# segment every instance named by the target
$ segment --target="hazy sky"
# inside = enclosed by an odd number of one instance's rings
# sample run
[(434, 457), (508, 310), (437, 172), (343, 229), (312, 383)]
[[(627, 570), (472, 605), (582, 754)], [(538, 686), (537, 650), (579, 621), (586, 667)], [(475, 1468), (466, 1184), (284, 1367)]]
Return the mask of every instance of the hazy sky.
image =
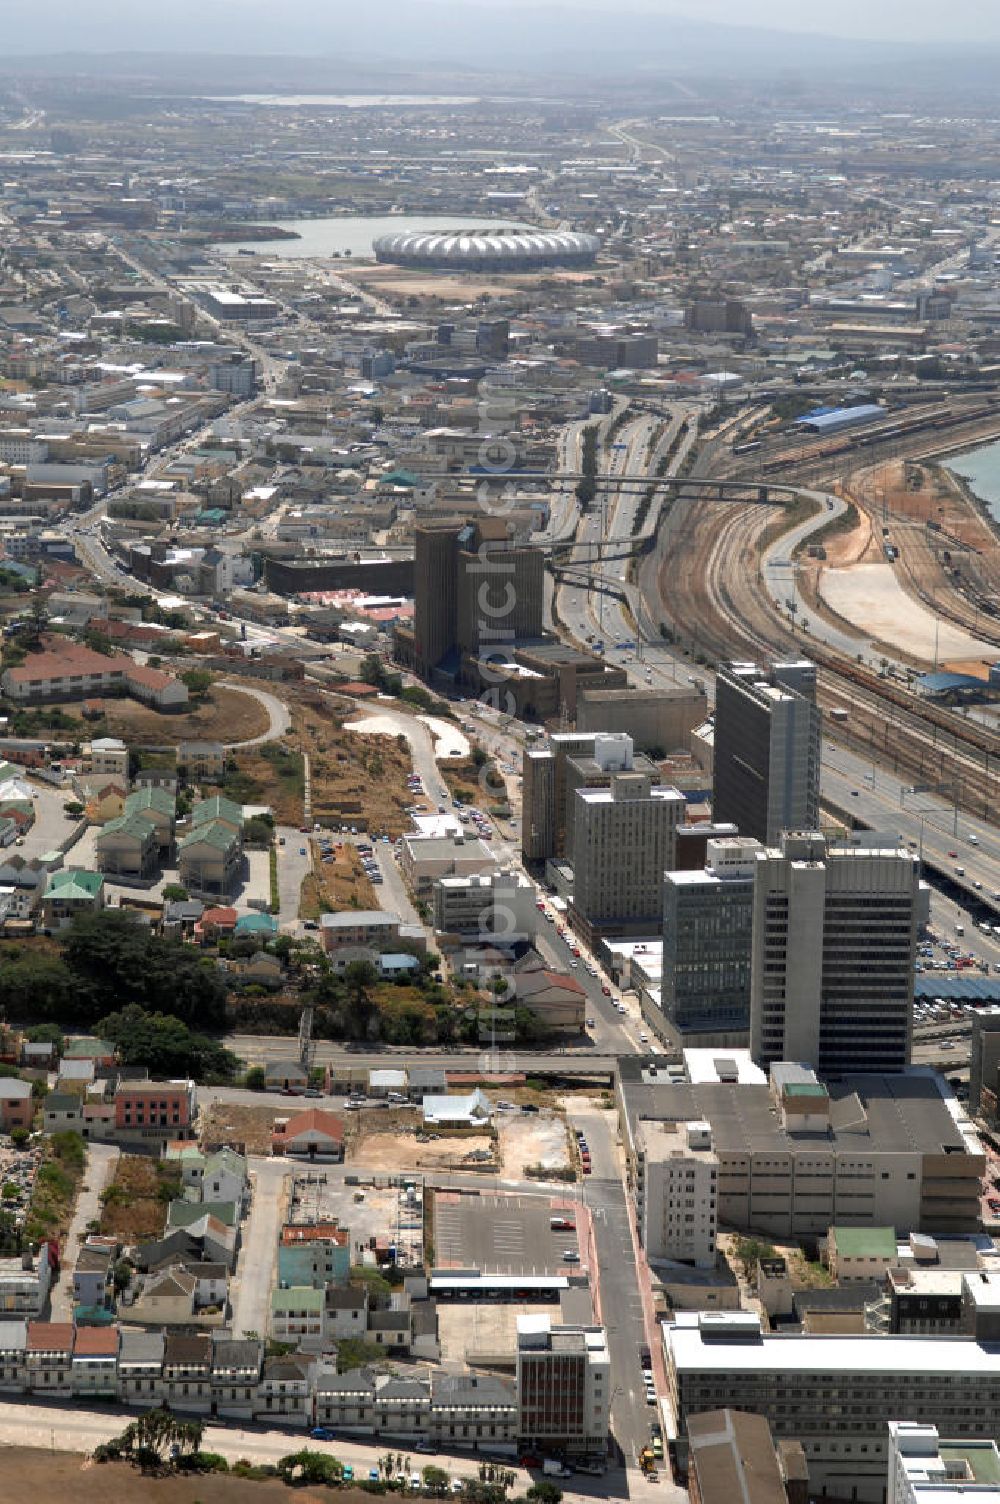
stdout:
[[(391, 52), (392, 26), (388, 35), (378, 27), (382, 6), (360, 7), (356, 0), (168, 0), (162, 5), (149, 0), (0, 0), (0, 52), (49, 51), (79, 48), (98, 51), (170, 45), (180, 34), (186, 50), (197, 48), (199, 33), (209, 49), (232, 51), (300, 51), (302, 35), (328, 50), (331, 38), (374, 28), (373, 38), (384, 37)], [(456, 7), (466, 25), (478, 9), (491, 10), (494, 27), (498, 17), (531, 13), (565, 11), (568, 20), (582, 8), (612, 18), (632, 12), (668, 23), (672, 17), (857, 39), (886, 39), (912, 43), (935, 43), (962, 50), (1000, 45), (1000, 0), (840, 0), (820, 6), (803, 0), (459, 0)], [(403, 27), (422, 27), (421, 12), (436, 9), (425, 0), (383, 0), (384, 7), (403, 16)]]

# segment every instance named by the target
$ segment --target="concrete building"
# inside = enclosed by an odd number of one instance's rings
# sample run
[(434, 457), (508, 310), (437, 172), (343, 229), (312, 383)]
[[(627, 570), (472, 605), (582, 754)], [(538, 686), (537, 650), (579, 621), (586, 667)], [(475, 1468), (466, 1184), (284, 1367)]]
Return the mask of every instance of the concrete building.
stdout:
[(1000, 1082), (1000, 1009), (977, 1009), (972, 1014), (972, 1031), (970, 1048), (969, 1103), (970, 1114), (983, 1116), (993, 1123), (997, 1120), (998, 1086)]
[(642, 1122), (636, 1141), (636, 1152), (643, 1165), (645, 1190), (639, 1210), (641, 1240), (649, 1260), (685, 1262), (699, 1268), (714, 1268), (716, 1253), (719, 1161), (712, 1148), (711, 1126), (706, 1122)]
[(765, 1417), (727, 1408), (691, 1416), (688, 1423), (688, 1488), (691, 1504), (733, 1504), (736, 1499), (745, 1504), (807, 1504), (808, 1493), (805, 1457), (798, 1442), (784, 1441), (776, 1447)]
[(498, 868), (497, 860), (490, 848), (477, 838), (467, 836), (461, 829), (452, 834), (440, 835), (404, 835), (401, 848), (400, 867), (412, 891), (419, 896), (429, 896), (435, 882), (446, 877), (471, 877), (481, 875), (492, 875)]
[(566, 756), (564, 763), (565, 839), (560, 853), (572, 864), (574, 856), (576, 805), (575, 795), (578, 789), (609, 789), (615, 776), (626, 772), (644, 775), (654, 785), (660, 783), (657, 765), (646, 757), (635, 753), (633, 739), (625, 733), (594, 733), (592, 747)]
[(434, 929), (439, 935), (463, 938), (475, 937), (485, 942), (512, 945), (529, 941), (535, 932), (538, 915), (534, 885), (515, 873), (497, 871), (468, 876), (451, 876), (438, 879), (433, 886)]
[(814, 829), (818, 827), (821, 717), (815, 701), (816, 669), (810, 661), (775, 663), (767, 674), (752, 663), (731, 663), (717, 673), (713, 779), (713, 818), (737, 824), (740, 833), (774, 845), (784, 830)]
[(50, 874), (42, 902), (43, 923), (47, 930), (58, 930), (66, 927), (78, 913), (98, 911), (104, 907), (104, 879), (102, 874), (71, 867), (56, 870)]
[(759, 1316), (745, 1312), (677, 1312), (673, 1324), (662, 1325), (670, 1402), (678, 1428), (678, 1455), (686, 1455), (688, 1418), (726, 1405), (765, 1416), (776, 1438), (800, 1441), (807, 1459), (810, 1497), (823, 1493), (879, 1504), (884, 1499), (889, 1455), (889, 1422), (905, 1415), (955, 1437), (972, 1438), (995, 1435), (1000, 1424), (1000, 1350), (970, 1338), (882, 1337), (762, 1333)]
[[(850, 1074), (822, 1086), (812, 1072), (786, 1063), (772, 1068), (770, 1081), (756, 1071), (745, 1052), (687, 1051), (684, 1057), (688, 1081), (672, 1079), (661, 1063), (622, 1056), (618, 1073), (619, 1118), (627, 1169), (641, 1231), (647, 1194), (663, 1200), (664, 1160), (646, 1161), (641, 1150), (651, 1122), (708, 1121), (718, 1165), (718, 1222), (724, 1227), (780, 1238), (823, 1237), (831, 1226), (875, 1227), (892, 1224), (902, 1237), (919, 1230), (933, 1235), (970, 1232), (980, 1225), (980, 1183), (986, 1160), (971, 1124), (947, 1087), (932, 1071), (915, 1069), (895, 1075)], [(715, 1071), (694, 1072), (693, 1063), (704, 1055)]]
[(752, 1056), (763, 1066), (782, 1059), (808, 1063), (824, 1074), (857, 1070), (898, 1071), (910, 1060), (914, 969), (919, 907), (919, 860), (906, 849), (869, 849), (854, 846), (830, 847), (819, 833), (807, 832), (783, 835), (780, 847), (757, 853), (754, 896), (750, 1023)]
[(111, 775), (123, 781), (127, 792), (129, 776), (129, 753), (126, 743), (116, 738), (97, 738), (91, 742), (91, 772), (98, 775)]
[(159, 845), (157, 828), (152, 820), (141, 814), (124, 813), (120, 818), (107, 821), (99, 831), (95, 842), (97, 866), (102, 873), (116, 877), (141, 881), (152, 877), (157, 869)]
[(545, 748), (526, 748), (522, 758), (522, 853), (526, 861), (536, 863), (564, 855), (567, 831), (566, 794), (566, 759), (576, 754), (592, 754), (597, 733), (582, 733), (559, 733), (552, 736)]
[(675, 788), (654, 786), (648, 774), (624, 772), (612, 775), (609, 789), (582, 788), (576, 790), (573, 828), (574, 882), (571, 916), (573, 923), (588, 936), (611, 931), (657, 931), (662, 921), (662, 884), (664, 871), (673, 866), (676, 829), (686, 802)]
[(706, 867), (697, 871), (665, 871), (663, 891), (663, 947), (660, 1003), (666, 1037), (674, 1046), (745, 1045), (749, 1042), (751, 965), (755, 858), (761, 846), (751, 837), (707, 841)]
[(992, 1437), (941, 1440), (937, 1425), (906, 1421), (890, 1420), (888, 1425), (889, 1439), (888, 1485), (885, 1504), (961, 1504), (966, 1499), (972, 1504), (1000, 1504), (1000, 1450)]
[(424, 679), (440, 668), (452, 678), (460, 672), (462, 656), (494, 651), (503, 659), (515, 642), (543, 636), (544, 560), (541, 550), (513, 545), (505, 532), (494, 535), (484, 522), (453, 520), (418, 525), (415, 531), (414, 616), (411, 642), (403, 645), (401, 640), (410, 636), (409, 629), (398, 629), (403, 655)]
[(517, 1321), (516, 1379), (522, 1441), (528, 1446), (549, 1449), (558, 1447), (568, 1452), (604, 1452), (607, 1445), (611, 1397), (611, 1371), (605, 1331), (599, 1327), (553, 1325), (550, 1315), (518, 1316)]
[(577, 732), (621, 732), (629, 734), (639, 752), (667, 754), (689, 749), (691, 731), (705, 720), (707, 709), (705, 691), (691, 684), (655, 690), (636, 688), (621, 689), (591, 688), (582, 690), (577, 697)]

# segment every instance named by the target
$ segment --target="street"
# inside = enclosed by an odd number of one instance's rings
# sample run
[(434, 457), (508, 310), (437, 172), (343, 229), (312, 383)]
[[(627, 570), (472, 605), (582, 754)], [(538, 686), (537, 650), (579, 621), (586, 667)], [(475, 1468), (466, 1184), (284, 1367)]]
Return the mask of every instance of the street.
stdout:
[(263, 1336), (268, 1332), (271, 1292), (273, 1288), (278, 1236), (283, 1218), (289, 1163), (283, 1158), (272, 1159), (252, 1155), (248, 1161), (252, 1192), (251, 1208), (243, 1227), (243, 1239), (231, 1288), (233, 1336), (239, 1337), (254, 1333)]

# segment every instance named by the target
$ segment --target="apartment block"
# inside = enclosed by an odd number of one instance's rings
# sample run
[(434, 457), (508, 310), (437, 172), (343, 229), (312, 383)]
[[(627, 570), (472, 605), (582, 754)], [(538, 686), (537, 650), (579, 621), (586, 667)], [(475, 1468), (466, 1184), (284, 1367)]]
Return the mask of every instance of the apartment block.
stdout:
[(774, 664), (768, 672), (751, 663), (731, 663), (717, 673), (713, 779), (713, 818), (737, 824), (740, 833), (773, 846), (785, 830), (816, 829), (819, 818), (821, 718), (815, 699), (816, 669), (808, 660)]
[(433, 886), (433, 924), (439, 935), (467, 938), (473, 937), (484, 942), (511, 945), (529, 940), (535, 934), (537, 914), (535, 887), (522, 876), (502, 871), (468, 876), (441, 877)]
[(909, 1062), (911, 1047), (914, 964), (919, 918), (919, 860), (905, 848), (831, 847), (817, 832), (785, 833), (779, 846), (756, 854), (750, 1012), (752, 1054), (762, 1066), (783, 1059), (811, 1064), (823, 1074), (865, 1070), (897, 1072)]

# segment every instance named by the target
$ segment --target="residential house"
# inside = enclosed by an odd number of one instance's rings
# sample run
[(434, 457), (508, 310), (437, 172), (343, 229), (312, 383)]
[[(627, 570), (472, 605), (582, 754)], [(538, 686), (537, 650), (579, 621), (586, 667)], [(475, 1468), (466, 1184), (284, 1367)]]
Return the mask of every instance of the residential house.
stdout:
[(377, 959), (377, 969), (382, 978), (392, 980), (417, 972), (420, 968), (420, 962), (418, 958), (406, 952), (382, 952)]
[(127, 785), (114, 776), (91, 775), (84, 778), (75, 778), (73, 782), (75, 792), (84, 805), (86, 817), (94, 825), (103, 826), (112, 821), (121, 818), (125, 811), (125, 803), (128, 793)]
[(308, 1071), (299, 1060), (290, 1058), (266, 1062), (265, 1069), (266, 1088), (270, 1091), (304, 1091), (308, 1085)]
[(168, 901), (164, 906), (161, 924), (164, 935), (179, 935), (185, 938), (193, 937), (196, 926), (205, 912), (205, 904), (200, 900), (194, 899)]
[(177, 758), (178, 766), (189, 780), (220, 780), (225, 771), (226, 751), (223, 743), (211, 741), (182, 741), (177, 748)]
[(34, 916), (41, 906), (49, 875), (48, 870), (39, 863), (27, 860), (18, 853), (6, 857), (0, 865), (0, 891), (4, 892), (2, 907), (5, 921), (9, 919), (27, 920)]
[(6, 1318), (18, 1316), (37, 1317), (44, 1309), (48, 1299), (53, 1275), (48, 1244), (43, 1242), (35, 1254), (27, 1250), (21, 1255), (0, 1258), (0, 1313)]
[(69, 866), (50, 873), (43, 897), (42, 912), (44, 927), (51, 932), (66, 928), (78, 913), (101, 911), (105, 903), (104, 877), (100, 874)]
[(307, 1159), (311, 1161), (342, 1161), (344, 1152), (344, 1120), (336, 1114), (318, 1109), (312, 1109), (285, 1119), (276, 1119), (272, 1135), (272, 1153)]
[(323, 914), (320, 919), (321, 940), (324, 950), (331, 952), (345, 946), (367, 946), (376, 949), (398, 941), (401, 921), (398, 915), (382, 911), (345, 910), (334, 914)]
[(66, 1131), (81, 1132), (83, 1123), (83, 1098), (79, 1092), (65, 1091), (56, 1091), (51, 1093), (44, 1099), (42, 1124), (44, 1132), (51, 1134)]
[(25, 1381), (28, 1391), (50, 1395), (69, 1395), (72, 1390), (72, 1358), (74, 1331), (72, 1323), (50, 1322), (30, 1320), (27, 1328)]
[(118, 738), (94, 738), (90, 745), (91, 770), (96, 775), (107, 775), (114, 776), (123, 781), (127, 789), (129, 774), (129, 752), (126, 743)]
[(328, 1338), (335, 1342), (347, 1339), (365, 1339), (368, 1325), (369, 1299), (366, 1289), (349, 1285), (331, 1286), (326, 1289), (326, 1329)]
[(313, 1411), (312, 1394), (317, 1368), (317, 1358), (301, 1353), (280, 1357), (266, 1358), (258, 1390), (258, 1399), (255, 1419), (305, 1427), (311, 1424)]
[(141, 1272), (157, 1271), (181, 1263), (187, 1264), (193, 1260), (203, 1260), (212, 1264), (223, 1263), (232, 1268), (235, 1258), (235, 1229), (228, 1228), (219, 1220), (205, 1215), (186, 1228), (175, 1228), (161, 1238), (137, 1245), (133, 1253), (133, 1262)]
[(193, 1334), (167, 1333), (164, 1344), (161, 1395), (173, 1410), (203, 1414), (211, 1413), (212, 1397), (212, 1335), (206, 1332)]
[(0, 1393), (23, 1393), (26, 1377), (27, 1321), (4, 1319), (0, 1321)]
[(235, 927), (235, 937), (242, 939), (254, 939), (258, 945), (264, 945), (278, 934), (278, 920), (272, 915), (260, 912), (240, 914)]
[(205, 1153), (194, 1144), (184, 1141), (167, 1144), (164, 1157), (167, 1161), (179, 1164), (181, 1171), (181, 1183), (186, 1197), (196, 1202), (231, 1202), (241, 1207), (246, 1199), (248, 1187), (247, 1164), (245, 1157), (232, 1149), (224, 1147), (211, 1153)]
[[(243, 990), (252, 986), (259, 987), (272, 992), (280, 990), (284, 983), (284, 967), (278, 955), (260, 949), (253, 956), (236, 959), (228, 959), (225, 964), (227, 975), (232, 987), (237, 990)], [(264, 919), (268, 921), (264, 938), (270, 937), (273, 917), (264, 915), (246, 915), (240, 919)], [(247, 932), (239, 920), (236, 927), (236, 934), (243, 937)]]
[(340, 1374), (330, 1371), (317, 1376), (315, 1391), (315, 1424), (358, 1434), (372, 1434), (376, 1424), (375, 1404), (376, 1384), (374, 1371), (368, 1368), (356, 1368)]
[(90, 1236), (80, 1249), (73, 1271), (73, 1294), (74, 1306), (91, 1312), (108, 1307), (112, 1281), (112, 1267), (118, 1246), (114, 1239)]
[(347, 1284), (351, 1262), (350, 1232), (334, 1221), (306, 1223), (287, 1223), (281, 1228), (278, 1244), (277, 1281), (280, 1286), (312, 1286), (319, 1289)]
[(20, 1052), (20, 1063), (22, 1067), (29, 1069), (47, 1071), (51, 1069), (55, 1063), (57, 1056), (55, 1043), (51, 1041), (33, 1041), (22, 1038)]
[(115, 1400), (118, 1392), (118, 1357), (120, 1341), (120, 1330), (116, 1324), (75, 1326), (71, 1365), (71, 1386), (74, 1397), (85, 1400), (104, 1399)]
[(252, 1420), (258, 1399), (258, 1388), (263, 1366), (264, 1344), (261, 1338), (234, 1339), (228, 1332), (213, 1333), (211, 1380), (211, 1414), (220, 1418), (231, 1420)]
[(31, 1129), (34, 1115), (34, 1101), (32, 1095), (32, 1085), (30, 1081), (14, 1077), (0, 1078), (0, 1130), (8, 1134), (15, 1128)]
[(514, 983), (518, 1005), (527, 1008), (534, 1014), (542, 1028), (549, 1034), (572, 1036), (584, 1033), (588, 1002), (586, 990), (575, 977), (537, 967), (517, 969)]
[(168, 1232), (163, 1242), (167, 1241), (173, 1232), (186, 1233), (200, 1245), (200, 1254), (195, 1255), (216, 1263), (225, 1263), (232, 1269), (235, 1265), (238, 1249), (239, 1230), (238, 1221), (226, 1221), (212, 1210), (225, 1204), (213, 1203), (207, 1205), (174, 1202), (168, 1213), (168, 1218), (172, 1215), (174, 1219), (173, 1226), (168, 1222)]
[(221, 1326), (225, 1319), (226, 1295), (226, 1264), (205, 1265), (192, 1264), (187, 1266), (175, 1265), (144, 1277), (140, 1291), (128, 1306), (122, 1308), (130, 1323), (156, 1327), (200, 1327)]
[(411, 1321), (408, 1297), (404, 1297), (405, 1304), (398, 1305), (394, 1302), (390, 1309), (376, 1310), (369, 1312), (367, 1339), (372, 1344), (383, 1348), (397, 1355), (409, 1353), (411, 1346)]
[(376, 1434), (403, 1440), (418, 1439), (426, 1437), (430, 1420), (431, 1403), (430, 1386), (424, 1378), (382, 1375), (376, 1379)]
[(153, 1408), (161, 1397), (166, 1336), (163, 1331), (144, 1331), (137, 1328), (122, 1327), (118, 1359), (118, 1396), (123, 1403), (138, 1408)]
[(180, 881), (189, 891), (206, 898), (227, 896), (234, 888), (242, 870), (243, 852), (240, 832), (219, 821), (196, 825), (178, 843), (178, 864)]
[(64, 1060), (77, 1059), (88, 1059), (93, 1061), (96, 1068), (111, 1068), (115, 1062), (114, 1048), (108, 1041), (92, 1036), (81, 1036), (68, 1037), (64, 1042), (63, 1056)]
[(294, 1345), (306, 1352), (322, 1352), (326, 1345), (325, 1300), (323, 1290), (309, 1286), (295, 1286), (275, 1289), (271, 1296), (270, 1334), (273, 1340)]
[(109, 820), (97, 834), (95, 845), (97, 866), (101, 872), (120, 878), (135, 880), (145, 880), (153, 877), (157, 871), (159, 848), (157, 829), (153, 822), (140, 813), (126, 813), (119, 818)]
[(222, 906), (204, 908), (200, 920), (195, 923), (193, 934), (196, 941), (203, 944), (213, 943), (220, 938), (234, 933), (238, 915), (236, 908)]
[(175, 837), (176, 803), (174, 794), (158, 786), (142, 786), (137, 788), (125, 799), (124, 814), (142, 816), (154, 825), (160, 853), (167, 854), (172, 853)]

